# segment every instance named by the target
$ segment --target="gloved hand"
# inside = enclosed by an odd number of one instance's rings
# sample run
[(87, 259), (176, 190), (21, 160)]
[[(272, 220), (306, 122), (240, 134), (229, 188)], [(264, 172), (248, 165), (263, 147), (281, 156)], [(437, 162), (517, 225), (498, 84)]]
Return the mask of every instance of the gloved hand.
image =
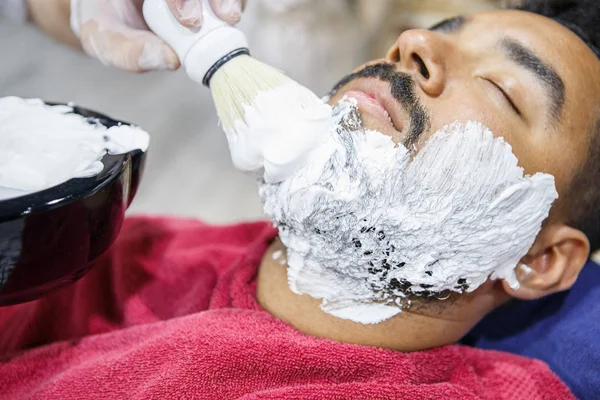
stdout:
[[(135, 72), (143, 72), (153, 70), (173, 70), (179, 68), (180, 62), (176, 54), (169, 46), (150, 31), (143, 18), (142, 11), (143, 0), (71, 0), (71, 27), (80, 40), (84, 51), (89, 55), (96, 58), (104, 64)], [(165, 0), (175, 17), (182, 25), (197, 30), (202, 25), (202, 0)], [(209, 0), (216, 15), (232, 25), (239, 20), (246, 0)]]

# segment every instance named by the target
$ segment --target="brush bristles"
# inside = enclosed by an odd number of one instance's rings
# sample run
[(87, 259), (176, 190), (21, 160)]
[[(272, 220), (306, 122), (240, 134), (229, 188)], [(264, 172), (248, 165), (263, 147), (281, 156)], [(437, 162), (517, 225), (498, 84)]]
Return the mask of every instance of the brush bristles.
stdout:
[(210, 88), (219, 118), (224, 131), (232, 131), (235, 123), (238, 119), (244, 121), (244, 106), (252, 104), (254, 99), (257, 94), (271, 89), (291, 80), (280, 71), (257, 60), (247, 55), (243, 55), (235, 58), (225, 64), (215, 73), (210, 82)]

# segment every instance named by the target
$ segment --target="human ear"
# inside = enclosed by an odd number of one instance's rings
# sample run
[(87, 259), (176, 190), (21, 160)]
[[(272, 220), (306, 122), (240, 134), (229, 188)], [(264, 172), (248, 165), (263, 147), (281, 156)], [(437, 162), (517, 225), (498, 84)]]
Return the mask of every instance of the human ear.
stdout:
[(589, 255), (590, 249), (589, 241), (584, 233), (571, 227), (560, 224), (554, 224), (543, 228), (527, 255), (523, 257), (516, 269), (517, 278), (520, 285), (519, 289), (513, 290), (504, 280), (503, 288), (510, 296), (525, 300), (537, 299), (554, 293), (570, 289), (575, 282)]

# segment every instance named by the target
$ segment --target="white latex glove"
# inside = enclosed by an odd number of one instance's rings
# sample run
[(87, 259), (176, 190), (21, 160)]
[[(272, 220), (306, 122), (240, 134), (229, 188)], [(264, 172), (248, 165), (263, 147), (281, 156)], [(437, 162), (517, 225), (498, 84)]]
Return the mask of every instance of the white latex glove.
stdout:
[[(71, 29), (79, 37), (84, 50), (89, 55), (96, 58), (104, 64), (135, 72), (142, 72), (154, 70), (174, 70), (180, 66), (180, 61), (173, 49), (151, 32), (144, 21), (142, 14), (143, 0), (71, 0)], [(182, 25), (197, 30), (202, 24), (202, 0), (165, 0), (176, 18)], [(239, 21), (245, 0), (209, 0), (215, 14), (232, 25)]]

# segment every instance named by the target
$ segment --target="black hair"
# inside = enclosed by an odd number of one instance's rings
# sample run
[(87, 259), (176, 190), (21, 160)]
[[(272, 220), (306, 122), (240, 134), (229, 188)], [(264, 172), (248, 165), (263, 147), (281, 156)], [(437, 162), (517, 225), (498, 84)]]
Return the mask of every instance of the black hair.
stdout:
[(596, 0), (526, 0), (516, 9), (532, 12), (549, 18), (559, 23), (569, 29), (581, 38), (596, 55), (600, 60), (600, 1)]
[[(592, 250), (600, 249), (600, 105), (596, 105), (596, 122), (590, 127), (592, 135), (588, 145), (587, 156), (578, 173), (570, 184), (567, 191), (565, 210), (566, 224), (584, 232), (588, 238)], [(532, 12), (554, 20), (569, 29), (582, 39), (600, 60), (600, 0), (526, 0), (516, 9)]]

